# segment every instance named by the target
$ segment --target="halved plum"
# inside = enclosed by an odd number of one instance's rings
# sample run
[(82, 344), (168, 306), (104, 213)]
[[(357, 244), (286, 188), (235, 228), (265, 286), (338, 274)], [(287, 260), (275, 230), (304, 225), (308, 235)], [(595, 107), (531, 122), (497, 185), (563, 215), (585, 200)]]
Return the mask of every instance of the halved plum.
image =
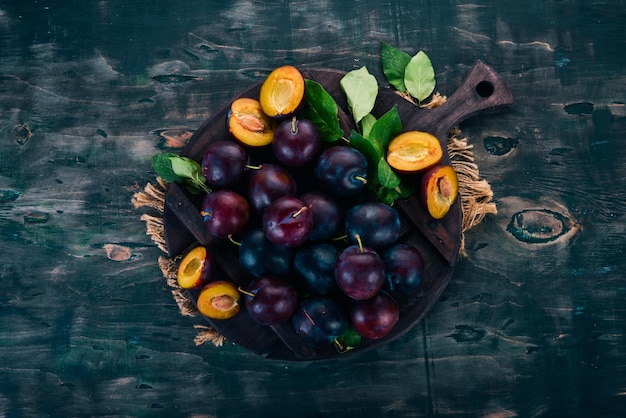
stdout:
[(424, 173), (422, 180), (422, 200), (431, 216), (435, 219), (442, 219), (447, 213), (456, 200), (458, 195), (458, 179), (457, 174), (453, 167), (449, 165), (437, 165)]
[(197, 246), (187, 253), (180, 262), (177, 272), (177, 282), (180, 287), (184, 289), (191, 289), (200, 287), (209, 281), (213, 276), (215, 269), (215, 263), (213, 257), (204, 246)]
[(231, 105), (228, 115), (227, 122), (229, 131), (233, 137), (241, 143), (253, 147), (259, 147), (267, 145), (272, 142), (274, 134), (274, 126), (272, 120), (264, 113), (258, 100), (244, 97), (234, 100)]
[(304, 98), (305, 90), (305, 84), (303, 76), (298, 69), (290, 65), (286, 65), (275, 69), (270, 73), (261, 86), (259, 100), (264, 113), (269, 117), (282, 120), (293, 116), (300, 108)]
[(401, 134), (392, 139), (388, 146), (386, 159), (388, 164), (393, 168), (402, 172), (416, 172), (424, 170), (440, 162), (443, 156), (443, 150), (439, 141), (436, 137), (429, 133), (421, 131), (409, 131)]
[(201, 290), (197, 300), (197, 307), (199, 312), (203, 315), (213, 319), (227, 319), (232, 317), (238, 313), (240, 309), (239, 301), (240, 295), (238, 289), (233, 283), (223, 280), (209, 283)]

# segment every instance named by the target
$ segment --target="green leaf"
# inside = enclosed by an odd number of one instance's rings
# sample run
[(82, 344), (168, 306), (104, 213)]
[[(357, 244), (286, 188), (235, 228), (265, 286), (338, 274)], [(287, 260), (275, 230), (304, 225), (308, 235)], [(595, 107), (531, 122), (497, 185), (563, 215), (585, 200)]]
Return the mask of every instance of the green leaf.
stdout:
[(398, 194), (398, 198), (402, 198), (402, 199), (410, 197), (415, 191), (416, 187), (415, 184), (409, 185), (408, 185), (403, 181), (395, 189)]
[(382, 51), (381, 56), (383, 72), (388, 82), (399, 91), (406, 92), (406, 87), (404, 82), (405, 70), (411, 59), (410, 55), (391, 46), (384, 43), (382, 43)]
[(175, 157), (170, 157), (172, 168), (175, 174), (181, 177), (189, 179), (196, 180), (199, 172), (200, 175), (202, 175), (201, 168), (199, 164), (193, 160), (187, 157), (173, 156)]
[(341, 79), (340, 84), (347, 97), (348, 106), (354, 119), (357, 124), (373, 109), (378, 92), (378, 84), (376, 78), (368, 72), (366, 66), (349, 72)]
[(333, 142), (343, 137), (343, 132), (339, 124), (337, 104), (331, 95), (318, 83), (309, 79), (305, 79), (305, 104), (301, 112), (301, 117), (312, 121), (317, 127), (320, 132), (322, 139), (326, 142)]
[(363, 117), (360, 124), (361, 124), (361, 131), (363, 136), (367, 138), (368, 138), (371, 130), (373, 126), (376, 121), (376, 118), (370, 113), (369, 113)]
[[(169, 158), (173, 172), (182, 179), (186, 184), (192, 183), (195, 189), (201, 189), (207, 193), (211, 192), (210, 188), (205, 183), (206, 180), (202, 172), (202, 169), (199, 163), (187, 157), (183, 157), (173, 154)], [(188, 188), (190, 192), (194, 192), (194, 190)]]
[(191, 194), (195, 194), (195, 195), (203, 193), (203, 189), (198, 186), (197, 183), (189, 179), (185, 182), (185, 184), (187, 189)]
[(153, 170), (155, 171), (157, 175), (167, 182), (183, 182), (185, 179), (175, 173), (172, 167), (171, 157), (179, 157), (175, 154), (167, 152), (163, 152), (155, 155), (152, 157), (151, 162)]
[(340, 353), (344, 353), (359, 346), (361, 342), (361, 336), (353, 328), (349, 327), (339, 336), (335, 339), (334, 344), (336, 348)]
[(409, 63), (406, 67), (404, 77), (404, 81), (409, 94), (420, 102), (424, 100), (430, 96), (434, 90), (435, 86), (435, 73), (431, 62), (428, 56), (423, 51), (419, 51), (416, 55), (412, 57)]
[(390, 167), (385, 158), (381, 158), (378, 163), (377, 170), (378, 175), (377, 176), (380, 183), (383, 187), (388, 188), (394, 188), (400, 185), (401, 179), (395, 171)]
[(395, 190), (395, 189), (384, 188), (380, 188), (377, 192), (377, 199), (378, 201), (386, 204), (391, 205), (394, 203), (397, 198), (398, 194)]
[(382, 202), (390, 205), (394, 203), (396, 199), (401, 199), (406, 198), (413, 194), (415, 190), (415, 185), (407, 185), (405, 181), (401, 181), (399, 185), (393, 188), (386, 188), (382, 187), (378, 189), (377, 194), (377, 199)]
[(365, 156), (368, 161), (377, 162), (384, 154), (384, 150), (376, 143), (364, 137), (364, 136), (353, 130), (352, 129), (350, 137), (350, 145), (358, 150)]
[(193, 180), (197, 183), (205, 183), (206, 179), (203, 174), (201, 165), (193, 160), (188, 160), (193, 163), (193, 166), (191, 178)]
[(379, 118), (375, 123), (371, 129), (369, 136), (366, 136), (372, 141), (376, 142), (381, 149), (385, 150), (390, 141), (402, 131), (402, 124), (397, 109), (397, 105), (394, 105), (391, 109)]

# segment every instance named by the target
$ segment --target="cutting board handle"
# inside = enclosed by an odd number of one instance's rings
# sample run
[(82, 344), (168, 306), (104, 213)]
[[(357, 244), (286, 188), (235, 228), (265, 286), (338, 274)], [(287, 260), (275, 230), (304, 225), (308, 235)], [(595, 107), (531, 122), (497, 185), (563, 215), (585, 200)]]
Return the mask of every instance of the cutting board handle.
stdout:
[(382, 90), (377, 105), (372, 113), (376, 116), (380, 116), (395, 104), (397, 104), (404, 131), (417, 130), (429, 132), (438, 138), (444, 145), (451, 129), (464, 120), (482, 111), (492, 111), (511, 106), (514, 102), (513, 93), (499, 74), (491, 67), (479, 60), (475, 62), (470, 71), (459, 88), (440, 106), (433, 109), (422, 108), (406, 100), (398, 100), (398, 96), (394, 89)]
[(439, 130), (447, 136), (450, 130), (464, 120), (482, 111), (492, 111), (513, 105), (514, 101), (513, 94), (500, 75), (492, 68), (481, 61), (477, 61), (473, 66), (461, 85), (448, 99), (442, 106), (434, 109), (432, 113), (437, 117)]

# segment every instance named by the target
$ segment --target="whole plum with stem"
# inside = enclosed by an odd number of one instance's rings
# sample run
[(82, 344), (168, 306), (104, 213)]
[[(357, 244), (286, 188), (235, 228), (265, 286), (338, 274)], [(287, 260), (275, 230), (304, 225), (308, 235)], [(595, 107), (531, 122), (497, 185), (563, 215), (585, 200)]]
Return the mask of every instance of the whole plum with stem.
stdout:
[(285, 120), (274, 129), (274, 138), (272, 142), (272, 147), (274, 154), (279, 161), (286, 166), (293, 168), (300, 168), (308, 165), (314, 161), (319, 155), (321, 151), (322, 141), (318, 130), (315, 124), (309, 120), (305, 119), (299, 119), (295, 116), (289, 120)]
[(314, 169), (314, 176), (320, 187), (322, 189), (333, 195), (343, 197), (356, 195), (363, 190), (367, 182), (367, 178), (368, 162), (364, 155), (353, 147), (341, 145), (336, 145), (325, 150), (319, 157)]
[(391, 291), (409, 292), (417, 288), (423, 281), (425, 267), (423, 255), (417, 248), (411, 245), (403, 243), (398, 243), (387, 249), (381, 256), (385, 267), (386, 283)]
[(293, 248), (302, 244), (307, 240), (310, 233), (313, 228), (313, 217), (309, 207), (305, 205), (302, 201), (294, 197), (286, 196), (278, 199), (271, 203), (263, 214), (262, 221), (262, 227), (265, 234), (269, 241), (276, 245), (284, 247)]
[(283, 275), (288, 273), (291, 267), (293, 258), (293, 252), (291, 249), (277, 246), (270, 242), (265, 235), (262, 229), (258, 228), (247, 231), (243, 236), (239, 245), (239, 263), (244, 269), (254, 276), (257, 277), (267, 274)]
[(343, 211), (336, 199), (324, 193), (316, 191), (309, 191), (300, 196), (300, 200), (306, 205), (310, 207), (312, 212), (314, 226), (309, 237), (312, 240), (324, 240), (333, 238), (339, 235), (343, 226)]
[(364, 300), (372, 297), (381, 290), (385, 281), (384, 263), (377, 252), (369, 247), (363, 246), (357, 235), (358, 244), (349, 246), (340, 252), (337, 258), (334, 269), (335, 278), (341, 290), (349, 297), (356, 300)]
[(345, 218), (345, 224), (346, 234), (349, 241), (355, 243), (357, 234), (364, 244), (377, 250), (384, 248), (396, 242), (400, 235), (401, 231), (401, 223), (399, 215), (396, 209), (387, 204), (380, 202), (373, 201), (363, 203), (350, 208), (347, 212)]
[(204, 176), (208, 185), (214, 188), (231, 188), (243, 179), (246, 168), (249, 162), (249, 156), (246, 150), (238, 144), (232, 141), (221, 140), (211, 143), (208, 147), (203, 156), (201, 167)]
[(296, 251), (293, 261), (294, 269), (298, 275), (304, 282), (307, 289), (312, 292), (324, 295), (331, 292), (337, 288), (337, 283), (334, 274), (334, 268), (339, 251), (336, 246), (325, 242), (313, 242), (303, 246)]
[(208, 232), (212, 235), (218, 238), (226, 238), (240, 233), (246, 226), (250, 218), (250, 207), (246, 199), (238, 193), (228, 189), (221, 189), (208, 194), (204, 198), (201, 205), (201, 214)]
[(293, 327), (298, 335), (306, 342), (314, 347), (322, 347), (330, 344), (344, 332), (348, 326), (348, 318), (342, 306), (334, 299), (324, 296), (314, 296), (303, 300), (295, 311), (291, 319)]
[(266, 275), (255, 279), (247, 286), (245, 290), (239, 289), (245, 296), (245, 302), (248, 313), (253, 320), (262, 325), (275, 325), (286, 321), (291, 317), (298, 305), (298, 294), (292, 285), (284, 279), (277, 276), (270, 275)]
[(262, 214), (273, 201), (281, 197), (290, 196), (295, 196), (297, 193), (297, 185), (295, 180), (291, 173), (277, 164), (267, 164), (262, 164), (258, 169), (252, 169), (249, 179), (248, 197), (251, 205), (257, 212)]
[(399, 320), (400, 312), (399, 306), (392, 296), (384, 291), (381, 291), (371, 298), (366, 300), (353, 301), (349, 310), (349, 316), (351, 325), (361, 336), (372, 339), (379, 339), (385, 337), (393, 328)]

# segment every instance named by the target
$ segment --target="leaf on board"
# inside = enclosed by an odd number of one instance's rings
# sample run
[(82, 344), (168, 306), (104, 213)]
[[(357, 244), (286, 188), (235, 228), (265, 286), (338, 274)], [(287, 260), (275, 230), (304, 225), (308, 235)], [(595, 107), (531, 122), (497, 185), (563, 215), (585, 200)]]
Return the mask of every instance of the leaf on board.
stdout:
[[(186, 157), (175, 156), (170, 158), (172, 168), (175, 174), (181, 177), (189, 179), (194, 179), (197, 170), (196, 166), (198, 163)], [(201, 168), (200, 171), (201, 174)]]
[(400, 199), (407, 198), (414, 193), (415, 189), (415, 185), (408, 185), (405, 181), (401, 181), (396, 187), (392, 188), (386, 188), (382, 187), (378, 189), (377, 194), (377, 199), (380, 201), (391, 205), (395, 200)]
[(156, 174), (160, 177), (167, 182), (181, 182), (185, 179), (175, 173), (172, 167), (171, 157), (177, 157), (176, 153), (163, 152), (153, 156), (151, 160), (152, 167)]
[(206, 180), (202, 172), (202, 169), (199, 163), (192, 159), (175, 155), (174, 155), (169, 158), (170, 159), (173, 172), (178, 176), (186, 180), (186, 183), (192, 183), (196, 189), (199, 188), (208, 193), (212, 192), (205, 183)]
[(354, 119), (357, 124), (369, 113), (371, 112), (374, 106), (378, 92), (378, 83), (375, 77), (369, 73), (365, 66), (355, 70), (350, 71), (340, 80), (340, 85), (346, 95), (349, 109)]
[(376, 122), (376, 118), (370, 113), (369, 113), (363, 117), (360, 123), (361, 132), (364, 137), (369, 137), (371, 129)]
[(388, 82), (399, 91), (404, 92), (407, 90), (404, 82), (405, 70), (411, 59), (410, 55), (394, 47), (384, 43), (382, 43), (382, 51), (381, 55), (382, 67), (383, 72)]
[(423, 101), (431, 95), (435, 87), (435, 73), (430, 58), (422, 50), (414, 56), (411, 59), (405, 70), (404, 78), (404, 82), (407, 88), (407, 92), (419, 102)]
[(314, 123), (320, 132), (321, 138), (326, 142), (333, 142), (343, 137), (343, 132), (339, 124), (337, 104), (331, 95), (318, 83), (309, 79), (305, 79), (305, 104), (301, 112), (301, 117), (309, 120)]
[(378, 171), (378, 179), (380, 183), (383, 187), (392, 189), (400, 185), (401, 179), (395, 171), (390, 167), (385, 158), (381, 158), (378, 163), (377, 169)]
[(378, 147), (384, 150), (386, 149), (389, 143), (393, 138), (401, 133), (402, 129), (402, 123), (397, 110), (397, 105), (395, 105), (377, 120), (372, 127), (369, 134), (366, 137), (372, 141), (377, 143)]
[(339, 353), (344, 353), (359, 346), (361, 342), (361, 336), (351, 327), (347, 327), (345, 331), (338, 337), (334, 341), (335, 347)]

